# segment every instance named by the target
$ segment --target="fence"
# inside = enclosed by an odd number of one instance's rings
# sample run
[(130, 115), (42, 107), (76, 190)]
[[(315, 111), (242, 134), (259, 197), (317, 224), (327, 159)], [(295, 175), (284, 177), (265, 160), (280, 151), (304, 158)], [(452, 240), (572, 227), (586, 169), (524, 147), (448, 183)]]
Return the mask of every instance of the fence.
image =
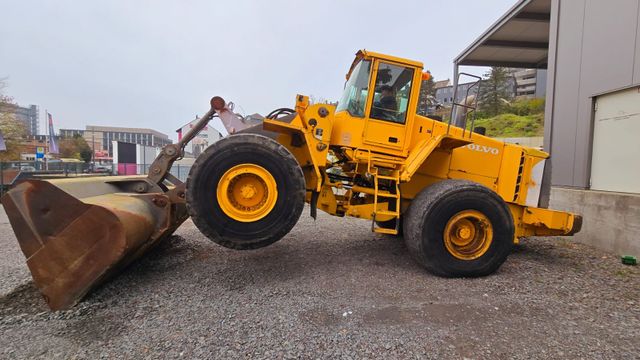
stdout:
[(542, 137), (513, 137), (511, 138), (496, 138), (497, 140), (504, 141), (504, 142), (517, 144), (530, 147), (542, 147), (543, 145), (544, 138)]
[[(115, 175), (147, 175), (149, 172), (150, 164), (115, 164), (109, 167), (109, 173)], [(178, 164), (174, 164), (171, 169), (170, 173), (180, 180), (185, 182), (191, 169), (191, 165)]]

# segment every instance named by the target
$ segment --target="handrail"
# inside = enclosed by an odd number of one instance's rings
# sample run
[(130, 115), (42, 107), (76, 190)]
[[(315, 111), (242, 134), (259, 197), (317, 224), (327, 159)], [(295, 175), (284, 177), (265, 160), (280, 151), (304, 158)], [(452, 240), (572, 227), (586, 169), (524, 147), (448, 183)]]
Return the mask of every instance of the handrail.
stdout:
[[(464, 121), (460, 124), (454, 124), (454, 126), (458, 126), (463, 129), (462, 136), (464, 138), (467, 125), (467, 120), (470, 113), (474, 114), (473, 115), (469, 137), (471, 137), (475, 125), (476, 113), (478, 102), (481, 92), (481, 86), (482, 78), (479, 76), (463, 72), (458, 74), (458, 78), (455, 84), (453, 99), (450, 116), (447, 127), (447, 135), (449, 134), (452, 121), (455, 121), (457, 117), (456, 107), (461, 107), (468, 110), (464, 115)], [(458, 96), (459, 80), (462, 75), (476, 79), (476, 81), (466, 89), (464, 100), (464, 103), (458, 102)], [(471, 105), (468, 105), (469, 91), (477, 86), (476, 94)]]

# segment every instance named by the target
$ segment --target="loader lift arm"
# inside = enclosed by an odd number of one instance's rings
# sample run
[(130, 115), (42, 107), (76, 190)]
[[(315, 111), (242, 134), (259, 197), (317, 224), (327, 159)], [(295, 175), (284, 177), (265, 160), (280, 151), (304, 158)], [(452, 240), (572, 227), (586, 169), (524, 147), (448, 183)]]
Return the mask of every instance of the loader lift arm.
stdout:
[[(184, 155), (185, 146), (196, 137), (198, 133), (206, 127), (211, 120), (216, 116), (220, 118), (230, 134), (242, 129), (246, 124), (229, 108), (224, 99), (218, 96), (214, 96), (210, 102), (211, 107), (189, 131), (175, 144), (166, 145), (150, 166), (147, 181), (159, 186), (166, 192), (172, 202), (177, 203), (185, 203), (185, 193), (186, 185), (176, 177), (170, 173), (170, 169), (175, 161), (181, 159)], [(167, 180), (173, 187), (170, 189), (164, 184)]]
[[(172, 200), (177, 201), (184, 202), (185, 194), (184, 196), (185, 184), (169, 172), (174, 162), (184, 156), (184, 147), (203, 129), (204, 129), (217, 112), (223, 112), (225, 109), (225, 103), (222, 98), (216, 96), (211, 99), (211, 107), (191, 129), (175, 144), (166, 145), (150, 166), (147, 180), (161, 187), (164, 191), (168, 191), (168, 194)], [(164, 183), (166, 179), (176, 187), (172, 190), (168, 190)]]

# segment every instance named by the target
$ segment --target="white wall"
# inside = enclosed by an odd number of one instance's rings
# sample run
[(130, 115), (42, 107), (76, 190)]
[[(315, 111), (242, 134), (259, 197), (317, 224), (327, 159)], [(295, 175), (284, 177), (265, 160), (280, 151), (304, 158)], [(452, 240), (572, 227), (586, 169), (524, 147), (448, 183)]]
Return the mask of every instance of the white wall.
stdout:
[(594, 121), (592, 162), (591, 167), (591, 189), (609, 191), (640, 193), (640, 87), (634, 87), (629, 89), (597, 97), (596, 102)]
[(160, 153), (161, 149), (159, 148), (137, 144), (136, 147), (136, 154), (137, 164), (144, 164), (149, 165), (155, 160), (156, 156)]
[[(186, 152), (197, 155), (198, 154), (209, 146), (222, 138), (223, 134), (219, 131), (215, 121), (220, 121), (215, 117), (190, 143), (186, 145), (185, 150)], [(191, 127), (200, 119), (196, 119), (181, 128), (182, 136), (186, 135), (187, 132), (191, 130)]]

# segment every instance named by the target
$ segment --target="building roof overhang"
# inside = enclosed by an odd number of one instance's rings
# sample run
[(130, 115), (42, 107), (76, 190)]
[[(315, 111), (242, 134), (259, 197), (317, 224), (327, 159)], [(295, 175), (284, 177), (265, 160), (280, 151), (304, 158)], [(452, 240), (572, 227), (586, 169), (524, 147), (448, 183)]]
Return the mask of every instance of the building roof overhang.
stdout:
[(551, 11), (551, 0), (520, 0), (486, 31), (460, 54), (453, 62), (457, 65), (514, 67), (519, 68), (533, 68), (546, 69), (547, 65)]

